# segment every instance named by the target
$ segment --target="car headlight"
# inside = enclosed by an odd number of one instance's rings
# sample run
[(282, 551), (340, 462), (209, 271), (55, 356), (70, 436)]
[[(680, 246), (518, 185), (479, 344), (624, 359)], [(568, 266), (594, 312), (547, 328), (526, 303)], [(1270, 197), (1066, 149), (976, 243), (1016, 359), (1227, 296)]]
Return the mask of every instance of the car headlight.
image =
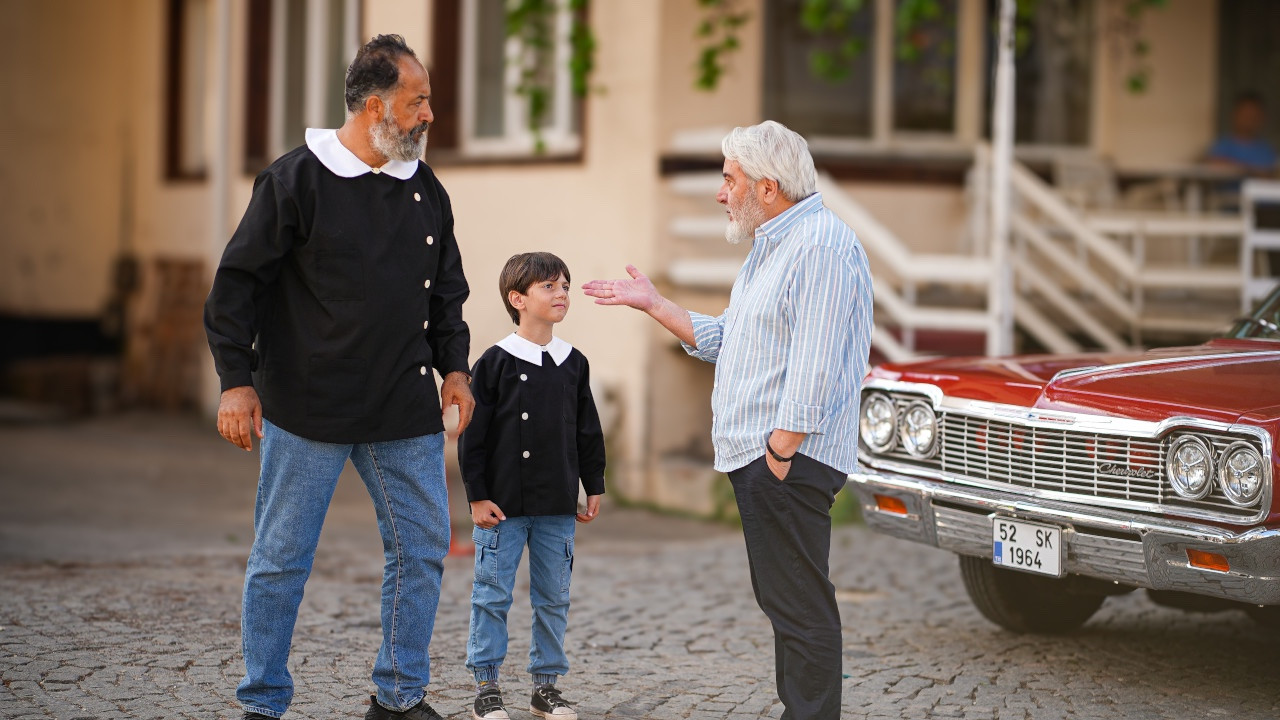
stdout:
[(900, 440), (904, 448), (912, 455), (918, 457), (927, 457), (932, 454), (936, 444), (938, 425), (936, 415), (931, 407), (925, 402), (917, 401), (908, 406), (902, 415), (900, 426)]
[(896, 420), (896, 406), (888, 396), (880, 393), (873, 393), (864, 398), (860, 414), (860, 433), (864, 442), (875, 452), (885, 452), (893, 446), (895, 438)]
[(1258, 451), (1250, 444), (1243, 442), (1236, 442), (1229, 446), (1223, 454), (1218, 466), (1218, 483), (1227, 498), (1234, 504), (1240, 506), (1250, 506), (1257, 502), (1262, 493), (1266, 476), (1263, 459)]
[(1201, 438), (1189, 435), (1183, 435), (1176, 438), (1170, 446), (1166, 461), (1166, 474), (1175, 492), (1180, 496), (1187, 499), (1200, 499), (1206, 496), (1212, 488), (1214, 473), (1213, 453), (1208, 443)]

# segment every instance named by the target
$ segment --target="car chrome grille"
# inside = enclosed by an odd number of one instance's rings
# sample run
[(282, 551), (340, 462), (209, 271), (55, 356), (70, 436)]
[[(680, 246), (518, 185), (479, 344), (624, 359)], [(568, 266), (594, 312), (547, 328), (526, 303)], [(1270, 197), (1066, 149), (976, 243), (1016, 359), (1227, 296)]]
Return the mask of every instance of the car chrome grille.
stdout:
[[(1216, 484), (1208, 497), (1190, 501), (1175, 494), (1163, 475), (1166, 443), (1160, 439), (1109, 434), (1063, 428), (1047, 428), (945, 411), (939, 413), (939, 443), (936, 453), (926, 459), (911, 456), (898, 445), (878, 457), (930, 468), (989, 487), (1010, 487), (1055, 494), (1090, 504), (1127, 508), (1152, 513), (1192, 511), (1197, 515), (1207, 513), (1228, 522), (1257, 516), (1258, 508), (1241, 508), (1228, 501)], [(1218, 456), (1229, 445), (1242, 437), (1196, 430), (1195, 434), (1209, 441)], [(893, 397), (900, 410), (917, 397), (897, 395)]]
[(945, 471), (964, 475), (971, 478), (1044, 490), (1139, 502), (1157, 502), (1161, 501), (1163, 452), (1161, 443), (1157, 441), (1021, 426), (1005, 422), (949, 414), (942, 417), (941, 468)]

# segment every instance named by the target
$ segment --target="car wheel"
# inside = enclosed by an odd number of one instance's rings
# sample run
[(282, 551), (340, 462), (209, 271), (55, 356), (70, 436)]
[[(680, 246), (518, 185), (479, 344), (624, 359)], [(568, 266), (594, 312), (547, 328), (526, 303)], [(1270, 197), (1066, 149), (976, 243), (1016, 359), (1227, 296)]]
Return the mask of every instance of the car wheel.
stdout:
[(1246, 613), (1257, 623), (1267, 629), (1273, 631), (1280, 632), (1280, 606), (1260, 606), (1252, 605), (1245, 608)]
[(989, 559), (962, 555), (959, 560), (963, 582), (970, 599), (984, 617), (1003, 628), (1020, 633), (1065, 633), (1079, 628), (1097, 611), (1105, 599), (1105, 595), (1072, 593), (1063, 581), (995, 567)]

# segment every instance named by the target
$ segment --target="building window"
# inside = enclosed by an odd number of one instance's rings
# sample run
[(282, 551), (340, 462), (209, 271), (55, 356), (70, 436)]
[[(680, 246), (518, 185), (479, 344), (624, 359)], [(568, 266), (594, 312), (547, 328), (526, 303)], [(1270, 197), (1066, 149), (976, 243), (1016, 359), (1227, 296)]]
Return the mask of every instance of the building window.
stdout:
[(764, 3), (766, 56), (764, 104), (766, 117), (776, 120), (806, 136), (869, 138), (873, 135), (873, 76), (870, 49), (877, 17), (874, 2), (868, 2), (854, 15), (847, 35), (863, 41), (861, 53), (853, 62), (844, 78), (835, 81), (818, 77), (811, 68), (811, 50), (834, 50), (838, 40), (817, 39), (800, 24), (801, 0), (780, 0)]
[[(506, 0), (464, 0), (460, 19), (460, 104), (458, 108), (457, 148), (464, 157), (524, 156), (536, 154), (540, 140), (543, 154), (555, 156), (572, 155), (580, 151), (581, 102), (573, 95), (568, 61), (570, 54), (569, 38), (573, 17), (566, 3), (558, 3), (555, 23), (554, 60), (545, 81), (551, 90), (548, 111), (538, 134), (528, 127), (526, 99), (515, 91), (519, 82), (521, 42), (506, 36)], [(437, 57), (436, 64), (447, 64), (447, 60)]]
[(957, 0), (937, 0), (938, 14), (920, 17), (906, 36), (894, 37), (892, 82), (893, 86), (893, 126), (895, 131), (953, 135), (956, 129), (957, 39)]
[(304, 143), (305, 128), (338, 128), (345, 120), (344, 88), (346, 67), (359, 48), (360, 0), (251, 0), (249, 9), (245, 151), (245, 171), (252, 173), (258, 172), (275, 158)]
[(212, 88), (210, 60), (212, 23), (210, 0), (169, 0), (168, 59), (165, 171), (168, 179), (203, 179), (207, 173), (209, 154), (207, 129), (211, 107), (209, 95)]
[[(818, 38), (800, 25), (802, 0), (765, 0), (765, 55), (764, 114), (806, 135), (814, 149), (823, 152), (859, 152), (910, 148), (962, 154), (989, 129), (998, 0), (937, 0), (927, 13), (913, 18), (906, 34), (899, 33), (900, 12), (923, 6), (910, 0), (865, 0), (843, 31)], [(1039, 0), (1036, 11), (1023, 28), (1017, 63), (1016, 87), (1017, 143), (1025, 145), (1060, 146), (1088, 145), (1092, 109), (1094, 37), (1094, 0)], [(861, 47), (845, 76), (837, 82), (816, 78), (809, 59), (814, 49), (832, 49), (852, 37)]]
[[(1028, 21), (1015, 55), (1015, 142), (1024, 145), (1055, 146), (1087, 146), (1090, 142), (1090, 127), (1092, 107), (1094, 39), (1095, 32), (1094, 3), (1090, 0), (1039, 0), (1035, 14)], [(994, 84), (989, 82), (985, 95), (984, 126), (989, 137)], [(990, 77), (994, 77), (996, 41), (993, 33), (987, 37), (987, 65)], [(988, 0), (988, 18), (998, 18), (999, 0)]]

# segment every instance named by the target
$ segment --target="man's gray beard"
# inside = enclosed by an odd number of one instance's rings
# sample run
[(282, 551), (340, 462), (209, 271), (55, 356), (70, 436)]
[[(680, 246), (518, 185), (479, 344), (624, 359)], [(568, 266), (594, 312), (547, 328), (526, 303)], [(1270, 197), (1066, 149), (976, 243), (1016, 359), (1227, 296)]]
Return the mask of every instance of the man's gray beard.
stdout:
[(412, 140), (413, 132), (401, 132), (391, 115), (387, 114), (381, 121), (373, 126), (370, 131), (370, 142), (375, 150), (389, 159), (399, 161), (414, 161), (420, 159), (425, 151), (428, 141), (428, 129), (423, 129), (417, 142)]
[(743, 204), (735, 214), (735, 219), (730, 221), (726, 227), (725, 236), (727, 241), (732, 244), (739, 244), (745, 240), (753, 240), (756, 231), (766, 220), (763, 208), (755, 197), (748, 195)]

